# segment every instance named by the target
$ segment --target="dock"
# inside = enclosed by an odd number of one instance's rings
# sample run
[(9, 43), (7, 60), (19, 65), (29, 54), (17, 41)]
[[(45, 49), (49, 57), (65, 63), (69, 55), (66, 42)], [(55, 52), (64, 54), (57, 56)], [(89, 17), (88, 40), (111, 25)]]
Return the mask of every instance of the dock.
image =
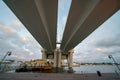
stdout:
[(98, 75), (94, 73), (95, 74), (88, 74), (90, 73), (86, 74), (75, 74), (61, 73), (0, 73), (0, 80), (120, 80), (120, 76), (116, 75), (117, 74), (107, 73), (103, 73), (102, 76), (98, 76)]

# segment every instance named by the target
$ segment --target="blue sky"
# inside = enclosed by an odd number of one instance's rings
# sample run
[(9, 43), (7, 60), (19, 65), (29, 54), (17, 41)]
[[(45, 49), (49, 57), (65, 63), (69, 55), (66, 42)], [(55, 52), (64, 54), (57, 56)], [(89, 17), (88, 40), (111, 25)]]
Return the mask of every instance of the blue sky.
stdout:
[[(75, 51), (74, 55), (73, 60), (79, 62), (112, 62), (108, 57), (109, 54), (113, 55), (116, 60), (116, 61), (120, 63), (120, 21), (120, 10), (117, 12), (104, 23), (89, 36), (84, 40), (77, 46), (75, 47)], [(3, 1), (0, 1), (0, 40), (0, 58), (2, 58), (5, 54), (8, 51), (12, 51), (12, 55), (6, 58), (9, 58), (7, 59), (25, 60), (37, 59), (41, 59), (41, 47), (21, 23), (12, 12), (4, 3)], [(68, 13), (71, 1), (72, 0), (61, 0), (59, 1), (58, 16), (58, 34), (57, 38), (59, 42), (61, 40)]]

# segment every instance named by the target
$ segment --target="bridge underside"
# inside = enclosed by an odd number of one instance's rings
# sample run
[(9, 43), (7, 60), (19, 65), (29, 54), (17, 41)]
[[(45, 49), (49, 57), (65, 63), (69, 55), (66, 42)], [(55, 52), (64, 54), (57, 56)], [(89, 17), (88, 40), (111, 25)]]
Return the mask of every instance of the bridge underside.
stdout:
[(56, 42), (57, 26), (57, 17), (58, 1), (56, 0), (50, 0), (49, 2), (46, 0), (4, 0), (4, 1), (14, 13), (23, 24), (33, 36), (39, 43), (47, 52), (49, 54), (53, 53), (53, 52), (56, 47)]
[(72, 2), (69, 13), (67, 21), (63, 35), (61, 47), (61, 49), (63, 52), (67, 52), (72, 49), (76, 46), (82, 41), (89, 35), (97, 28), (103, 23), (117, 11), (120, 9), (120, 1), (118, 0), (72, 0)]
[[(90, 34), (103, 23), (117, 11), (120, 9), (120, 0), (72, 0), (72, 1), (69, 13), (66, 24), (62, 40), (60, 48), (65, 53), (72, 49), (76, 46)], [(50, 0), (49, 2), (46, 0), (7, 0), (3, 0), (25, 26), (33, 36), (40, 44), (47, 53), (47, 54), (52, 53), (53, 55), (55, 48), (56, 50), (56, 43), (57, 25), (57, 21), (58, 5), (58, 1), (56, 0)]]
[[(48, 3), (48, 0), (4, 0), (4, 1), (7, 5), (14, 13), (23, 24), (29, 31), (33, 36), (39, 43), (43, 48), (42, 52), (44, 55), (44, 57), (47, 56), (47, 58), (54, 58), (55, 64), (54, 66), (56, 67), (60, 67), (61, 57), (62, 54), (64, 54), (69, 61), (67, 62), (72, 63), (72, 57), (71, 53), (73, 53), (73, 51), (70, 51), (75, 47), (89, 35), (97, 28), (103, 23), (117, 11), (120, 9), (120, 0), (72, 0), (72, 1), (69, 13), (66, 24), (61, 44), (60, 49), (56, 49), (56, 43), (57, 25), (58, 1), (56, 0), (50, 0)], [(72, 66), (72, 64), (68, 65), (71, 66)], [(57, 59), (59, 58), (60, 60)], [(59, 54), (61, 55), (58, 55)]]

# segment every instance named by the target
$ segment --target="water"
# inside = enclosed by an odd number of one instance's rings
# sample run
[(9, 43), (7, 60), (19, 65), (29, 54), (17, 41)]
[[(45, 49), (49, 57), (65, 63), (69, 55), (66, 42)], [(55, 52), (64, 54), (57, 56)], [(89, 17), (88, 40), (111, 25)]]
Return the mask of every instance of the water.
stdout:
[[(78, 74), (92, 73), (97, 73), (97, 71), (100, 71), (102, 73), (117, 73), (115, 74), (119, 73), (120, 73), (120, 72), (115, 65), (82, 65), (79, 67), (73, 67), (73, 69), (75, 72), (73, 73)], [(12, 69), (12, 72), (9, 70), (10, 73), (13, 73), (15, 69), (16, 68)], [(64, 71), (68, 70), (68, 67), (63, 68), (66, 70)], [(120, 68), (120, 65), (119, 66)]]
[[(93, 65), (95, 66), (91, 65), (82, 65), (79, 67), (73, 67), (73, 69), (75, 72), (73, 73), (82, 73), (80, 74), (85, 73), (96, 73), (96, 71), (100, 71), (102, 73), (114, 73), (119, 72), (119, 71), (115, 65)], [(120, 67), (120, 66), (119, 65), (119, 67)], [(67, 67), (66, 68), (67, 70)]]

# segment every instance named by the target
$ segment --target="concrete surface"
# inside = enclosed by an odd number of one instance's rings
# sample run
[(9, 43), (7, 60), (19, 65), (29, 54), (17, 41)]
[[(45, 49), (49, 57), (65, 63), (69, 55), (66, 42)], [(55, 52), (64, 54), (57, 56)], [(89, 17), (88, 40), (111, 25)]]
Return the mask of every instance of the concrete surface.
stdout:
[(100, 77), (96, 74), (74, 74), (60, 73), (0, 73), (0, 80), (120, 80), (120, 76), (118, 76), (114, 74), (109, 74), (105, 73), (101, 75), (103, 76)]

